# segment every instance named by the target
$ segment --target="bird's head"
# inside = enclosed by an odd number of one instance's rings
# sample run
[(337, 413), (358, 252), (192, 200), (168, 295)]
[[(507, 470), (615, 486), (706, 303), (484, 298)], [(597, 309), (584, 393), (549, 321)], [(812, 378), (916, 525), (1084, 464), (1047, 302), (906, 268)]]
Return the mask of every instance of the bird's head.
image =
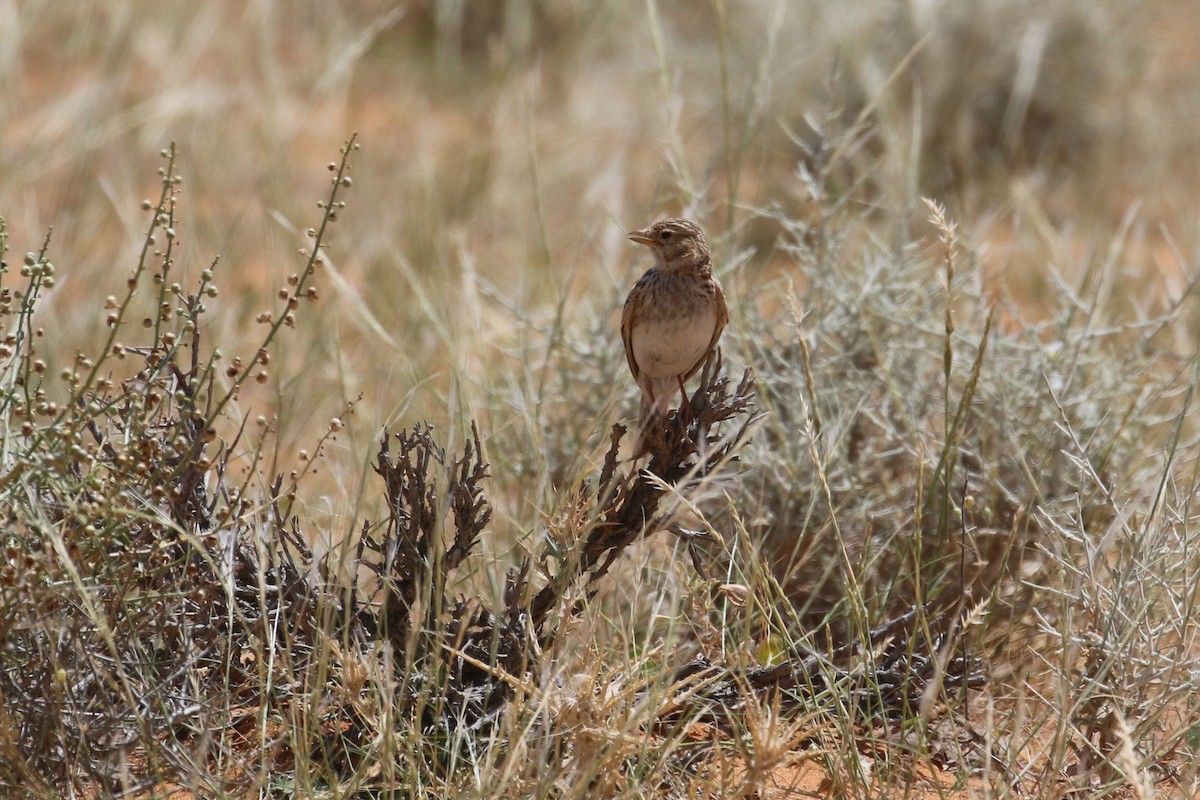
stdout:
[(628, 239), (646, 246), (655, 254), (656, 266), (677, 269), (697, 268), (710, 263), (710, 250), (706, 239), (701, 229), (694, 223), (684, 218), (669, 218), (658, 221), (646, 229), (629, 232)]

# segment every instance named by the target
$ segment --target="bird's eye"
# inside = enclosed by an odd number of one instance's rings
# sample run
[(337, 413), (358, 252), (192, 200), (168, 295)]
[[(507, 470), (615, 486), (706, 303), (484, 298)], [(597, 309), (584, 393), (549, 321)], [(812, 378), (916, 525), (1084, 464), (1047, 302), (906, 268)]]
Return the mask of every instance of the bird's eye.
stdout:
[(666, 241), (670, 239), (672, 235), (671, 231), (667, 230), (663, 230), (659, 235), (659, 237), (662, 241)]

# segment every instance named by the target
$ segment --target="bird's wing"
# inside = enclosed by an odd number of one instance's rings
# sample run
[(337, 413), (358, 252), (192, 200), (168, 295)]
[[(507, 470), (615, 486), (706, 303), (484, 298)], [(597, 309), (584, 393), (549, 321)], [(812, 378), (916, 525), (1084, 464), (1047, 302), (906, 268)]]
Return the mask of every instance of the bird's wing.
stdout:
[(684, 376), (685, 382), (698, 372), (715, 348), (729, 320), (729, 313), (727, 303), (721, 285), (714, 276), (713, 280), (714, 290), (715, 322), (712, 336), (709, 344), (704, 353)]
[(632, 331), (635, 306), (640, 302), (640, 298), (646, 278), (643, 276), (635, 285), (628, 295), (624, 305), (621, 323), (621, 332), (628, 364), (635, 381), (640, 387), (640, 369), (635, 358), (632, 342)]

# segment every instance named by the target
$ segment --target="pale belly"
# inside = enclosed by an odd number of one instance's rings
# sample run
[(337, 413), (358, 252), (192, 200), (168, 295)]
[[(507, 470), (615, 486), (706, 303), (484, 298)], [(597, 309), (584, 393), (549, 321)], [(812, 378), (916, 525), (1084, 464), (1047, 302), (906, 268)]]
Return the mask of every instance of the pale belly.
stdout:
[(715, 309), (709, 306), (690, 314), (634, 325), (631, 331), (631, 346), (643, 380), (673, 379), (686, 373), (706, 354), (716, 325)]

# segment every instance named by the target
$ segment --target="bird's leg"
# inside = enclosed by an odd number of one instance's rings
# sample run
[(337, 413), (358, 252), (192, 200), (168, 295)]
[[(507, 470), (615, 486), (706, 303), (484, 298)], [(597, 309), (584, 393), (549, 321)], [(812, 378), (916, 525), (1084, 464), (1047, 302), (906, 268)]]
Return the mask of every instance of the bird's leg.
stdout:
[(689, 400), (687, 396), (685, 387), (682, 375), (677, 375), (677, 381), (681, 394), (681, 398), (680, 413), (684, 420), (690, 420), (691, 414), (691, 409)]

